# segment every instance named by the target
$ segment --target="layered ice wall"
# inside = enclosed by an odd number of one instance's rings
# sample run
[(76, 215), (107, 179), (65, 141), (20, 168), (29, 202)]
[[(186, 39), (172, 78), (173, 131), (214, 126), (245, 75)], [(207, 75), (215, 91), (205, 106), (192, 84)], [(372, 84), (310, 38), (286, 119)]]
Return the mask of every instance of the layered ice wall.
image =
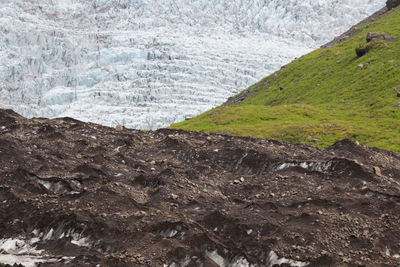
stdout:
[(65, 116), (112, 126), (118, 124), (133, 128), (150, 129), (159, 128), (195, 115), (222, 103), (231, 96), (295, 58), (328, 41), (365, 17), (384, 6), (385, 0), (165, 0), (0, 0), (0, 107), (13, 109), (24, 116), (60, 117)]

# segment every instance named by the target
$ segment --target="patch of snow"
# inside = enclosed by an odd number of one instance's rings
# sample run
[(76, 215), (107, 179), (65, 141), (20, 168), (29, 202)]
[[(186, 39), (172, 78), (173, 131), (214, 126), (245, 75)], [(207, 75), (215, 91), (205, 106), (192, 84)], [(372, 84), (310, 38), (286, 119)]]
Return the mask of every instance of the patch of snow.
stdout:
[(254, 267), (254, 265), (250, 264), (247, 260), (247, 259), (243, 257), (239, 257), (239, 258), (233, 261), (234, 262), (230, 264), (229, 267)]
[(25, 267), (34, 267), (39, 263), (47, 262), (48, 260), (43, 258), (40, 256), (19, 255), (5, 254), (0, 254), (0, 263), (5, 264), (11, 265), (12, 266), (16, 264), (20, 264)]
[(271, 250), (268, 256), (268, 258), (269, 266), (280, 265), (284, 264), (288, 264), (293, 267), (303, 267), (309, 265), (309, 263), (305, 262), (296, 261), (289, 259), (283, 258), (279, 258), (277, 254), (273, 251)]
[(317, 162), (311, 162), (291, 163), (284, 163), (278, 166), (277, 169), (278, 170), (282, 170), (293, 167), (299, 167), (312, 171), (325, 172), (329, 170), (332, 166), (332, 162), (330, 161), (326, 162), (321, 162), (323, 163)]
[(10, 238), (8, 239), (0, 239), (0, 253), (12, 254), (17, 255), (27, 254), (32, 255), (37, 255), (41, 254), (44, 250), (37, 250), (28, 243), (27, 244), (24, 240), (17, 238)]
[(82, 237), (82, 238), (75, 240), (76, 239), (71, 240), (71, 243), (78, 246), (83, 247), (90, 247), (91, 245), (91, 244), (88, 238)]
[(225, 267), (226, 265), (225, 259), (220, 255), (219, 255), (217, 250), (213, 250), (215, 251), (206, 251), (206, 256), (210, 259), (217, 265), (220, 267)]
[(386, 248), (385, 252), (386, 256), (391, 257), (398, 259), (400, 259), (400, 254), (392, 254), (390, 250), (387, 248)]
[(178, 231), (174, 229), (170, 229), (170, 230), (161, 231), (160, 234), (162, 237), (171, 238), (177, 235), (178, 233)]

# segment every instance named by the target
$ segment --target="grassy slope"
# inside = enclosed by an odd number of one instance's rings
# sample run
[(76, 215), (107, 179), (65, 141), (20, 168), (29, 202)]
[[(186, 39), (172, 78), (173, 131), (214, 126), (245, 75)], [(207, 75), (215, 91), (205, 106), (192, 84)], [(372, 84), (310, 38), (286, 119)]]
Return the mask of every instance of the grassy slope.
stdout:
[[(331, 48), (317, 50), (294, 61), (282, 69), (249, 88), (254, 93), (239, 104), (215, 108), (194, 118), (171, 126), (173, 128), (210, 132), (226, 133), (237, 135), (259, 137), (314, 144), (320, 147), (326, 147), (338, 140), (345, 138), (354, 139), (368, 145), (400, 152), (400, 107), (392, 107), (400, 100), (393, 89), (400, 86), (400, 9), (397, 8), (374, 22), (361, 26), (353, 37)], [(355, 48), (361, 43), (365, 43), (366, 33), (375, 31), (388, 33), (398, 39), (393, 42), (384, 42), (359, 59), (356, 55)], [(357, 69), (358, 64), (364, 64), (363, 69)]]

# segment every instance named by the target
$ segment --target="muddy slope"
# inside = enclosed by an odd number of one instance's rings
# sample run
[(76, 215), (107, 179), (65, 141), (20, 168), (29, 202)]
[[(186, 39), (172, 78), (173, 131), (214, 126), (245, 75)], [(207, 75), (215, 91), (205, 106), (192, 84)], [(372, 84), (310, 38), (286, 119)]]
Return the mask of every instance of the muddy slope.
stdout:
[(400, 156), (394, 153), (366, 147), (350, 141), (341, 141), (325, 151), (303, 145), (295, 145), (273, 141), (162, 129), (155, 132), (145, 132), (125, 129), (115, 129), (69, 119), (26, 119), (8, 110), (0, 110), (0, 262), (35, 262), (40, 266), (80, 266), (86, 264), (104, 266), (275, 266), (383, 266), (400, 266)]

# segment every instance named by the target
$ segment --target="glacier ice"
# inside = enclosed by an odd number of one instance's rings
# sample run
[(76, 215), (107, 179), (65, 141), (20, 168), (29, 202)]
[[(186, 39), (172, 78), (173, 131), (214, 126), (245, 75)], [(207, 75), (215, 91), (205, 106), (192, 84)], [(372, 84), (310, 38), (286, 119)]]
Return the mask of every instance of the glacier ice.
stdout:
[(111, 126), (119, 124), (132, 128), (147, 129), (159, 128), (195, 115), (222, 103), (230, 96), (235, 94), (283, 65), (328, 41), (368, 15), (384, 6), (385, 0), (170, 0), (28, 0), (0, 1), (0, 108), (10, 108), (27, 117), (61, 117), (66, 116)]

